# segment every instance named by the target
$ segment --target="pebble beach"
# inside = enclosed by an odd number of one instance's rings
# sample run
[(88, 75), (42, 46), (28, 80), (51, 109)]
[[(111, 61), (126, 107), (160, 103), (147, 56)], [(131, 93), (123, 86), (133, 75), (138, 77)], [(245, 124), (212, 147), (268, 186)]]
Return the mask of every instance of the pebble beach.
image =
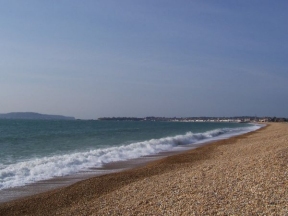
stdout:
[(272, 123), (258, 130), (242, 135), (219, 141), (179, 154), (170, 156), (150, 163), (144, 166), (120, 172), (95, 177), (78, 182), (70, 186), (35, 195), (25, 198), (0, 204), (0, 215), (288, 215), (288, 123)]

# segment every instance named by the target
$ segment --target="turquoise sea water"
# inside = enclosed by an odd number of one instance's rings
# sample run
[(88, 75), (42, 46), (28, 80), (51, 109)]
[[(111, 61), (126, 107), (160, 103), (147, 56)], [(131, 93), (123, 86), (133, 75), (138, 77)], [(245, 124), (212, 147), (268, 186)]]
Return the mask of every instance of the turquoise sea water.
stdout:
[(198, 143), (231, 136), (248, 132), (260, 128), (256, 125), (231, 123), (209, 123), (177, 122), (140, 122), (108, 121), (83, 121), (13, 120), (0, 120), (0, 190), (29, 184), (59, 176), (67, 176), (93, 168), (101, 167), (107, 163), (121, 161), (138, 158), (149, 155), (153, 155), (167, 151), (173, 151), (188, 145), (191, 146)]

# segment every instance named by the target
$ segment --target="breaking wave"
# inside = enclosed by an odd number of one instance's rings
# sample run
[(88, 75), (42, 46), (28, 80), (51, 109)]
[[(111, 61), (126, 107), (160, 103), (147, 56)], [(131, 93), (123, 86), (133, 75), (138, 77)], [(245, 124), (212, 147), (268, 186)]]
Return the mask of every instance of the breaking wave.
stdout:
[(226, 128), (218, 129), (201, 133), (196, 133), (188, 132), (183, 135), (179, 135), (172, 137), (167, 137), (159, 139), (153, 139), (141, 142), (137, 142), (126, 145), (101, 149), (95, 149), (83, 152), (72, 153), (39, 158), (35, 158), (7, 165), (0, 164), (0, 190), (13, 187), (21, 186), (35, 182), (50, 179), (59, 176), (64, 176), (83, 171), (88, 170), (93, 167), (99, 168), (107, 163), (119, 161), (123, 161), (149, 155), (153, 155), (161, 152), (170, 151), (180, 146), (186, 146), (189, 144), (195, 144), (202, 142), (210, 141), (216, 139), (221, 139), (255, 130), (261, 127), (257, 125), (252, 125), (248, 127), (234, 128)]

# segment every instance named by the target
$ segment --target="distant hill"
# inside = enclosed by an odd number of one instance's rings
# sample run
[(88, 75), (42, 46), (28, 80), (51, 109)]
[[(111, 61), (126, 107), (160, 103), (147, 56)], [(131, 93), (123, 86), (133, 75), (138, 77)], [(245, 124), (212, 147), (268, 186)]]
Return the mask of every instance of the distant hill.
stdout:
[(31, 112), (13, 112), (5, 114), (0, 114), (0, 119), (33, 119), (38, 120), (36, 119), (43, 120), (75, 120), (75, 118), (74, 117), (70, 117), (58, 115), (52, 115), (42, 114)]

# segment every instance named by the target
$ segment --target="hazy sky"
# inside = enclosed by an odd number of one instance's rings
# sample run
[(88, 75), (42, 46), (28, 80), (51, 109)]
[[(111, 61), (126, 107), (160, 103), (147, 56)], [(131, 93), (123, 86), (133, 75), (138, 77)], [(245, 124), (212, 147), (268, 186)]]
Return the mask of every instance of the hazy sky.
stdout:
[(232, 116), (247, 115), (288, 117), (288, 1), (282, 0), (267, 1), (263, 0), (216, 1), (172, 0), (87, 0), (83, 1), (75, 0), (8, 0), (0, 1), (0, 113), (23, 111), (30, 111), (49, 114), (61, 114), (86, 119), (91, 118), (121, 116), (139, 117), (152, 116), (180, 117), (197, 116)]

